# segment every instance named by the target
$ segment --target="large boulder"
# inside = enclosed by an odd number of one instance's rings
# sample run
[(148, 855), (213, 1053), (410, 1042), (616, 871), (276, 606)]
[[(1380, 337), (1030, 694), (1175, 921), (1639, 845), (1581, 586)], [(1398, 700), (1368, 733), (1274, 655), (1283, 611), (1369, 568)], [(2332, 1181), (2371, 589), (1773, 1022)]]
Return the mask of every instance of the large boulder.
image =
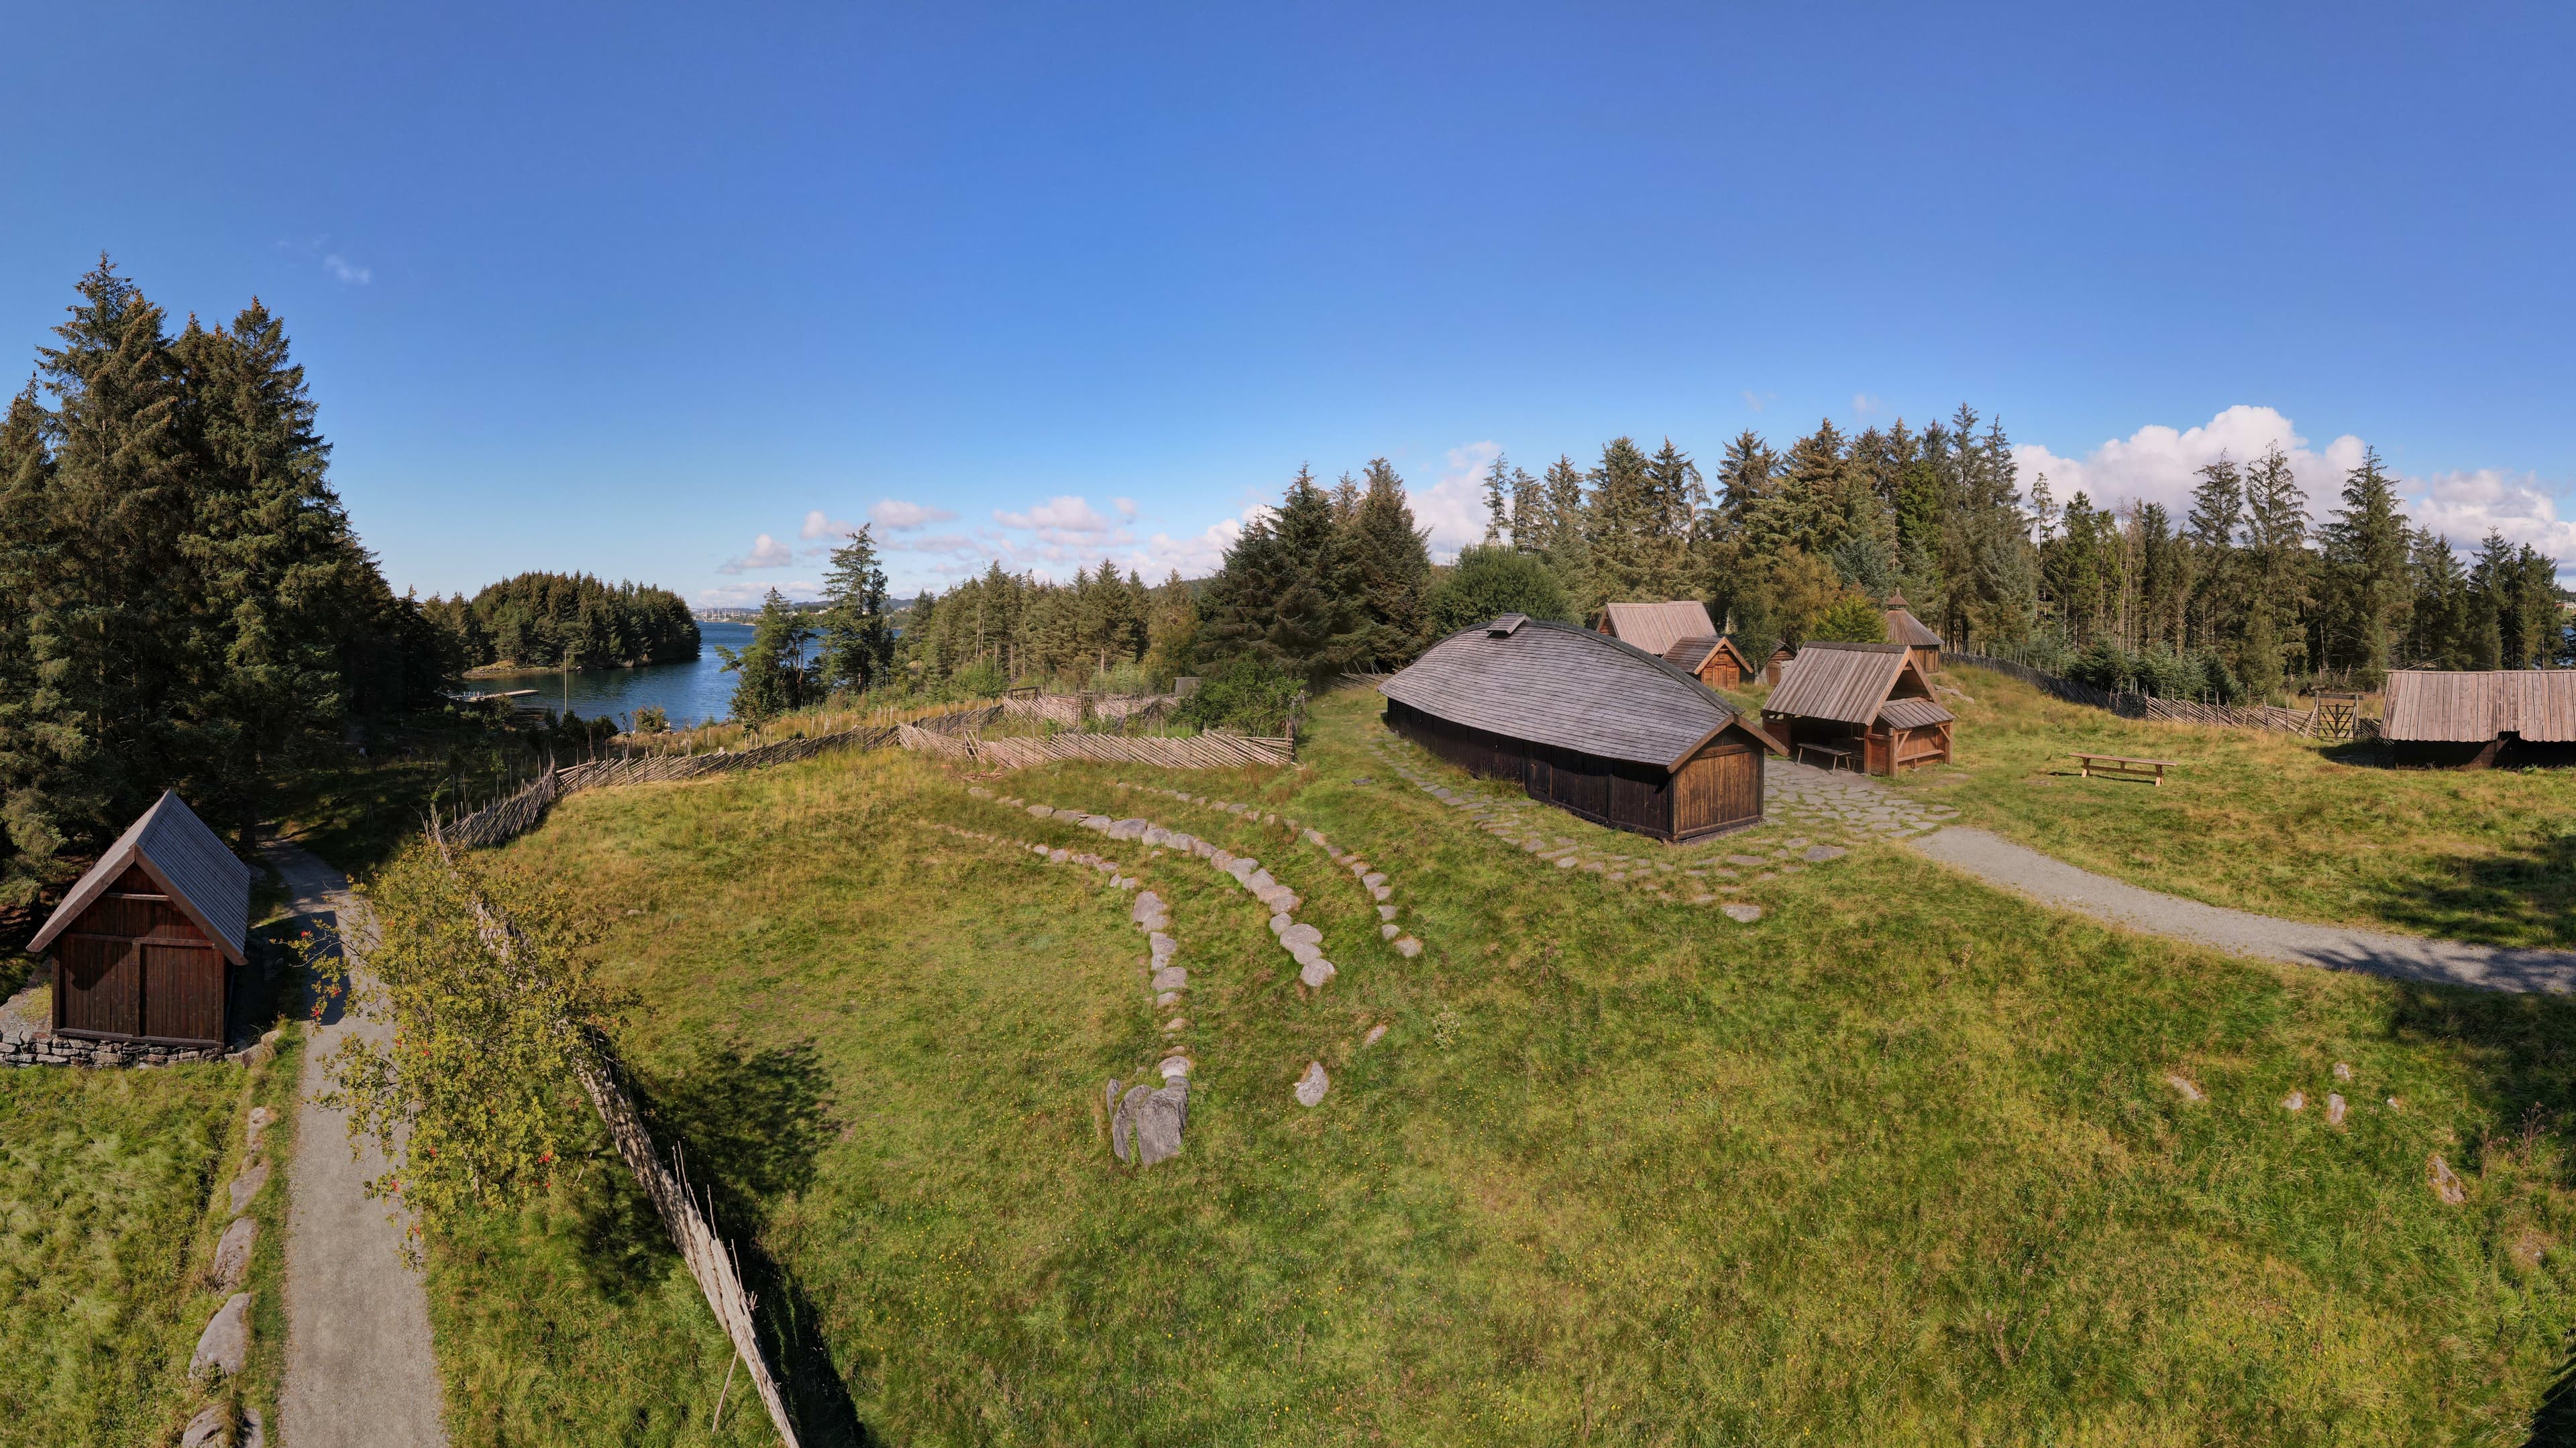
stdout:
[(1134, 1142), (1139, 1166), (1149, 1167), (1180, 1154), (1187, 1114), (1188, 1084), (1184, 1076), (1159, 1089), (1145, 1093), (1133, 1112)]
[(1131, 919), (1140, 924), (1165, 913), (1165, 904), (1155, 892), (1148, 890), (1139, 893), (1131, 907)]
[(248, 1314), (251, 1299), (248, 1293), (236, 1293), (229, 1298), (203, 1329), (190, 1363), (189, 1374), (191, 1378), (226, 1377), (240, 1374), (246, 1361), (249, 1331)]
[(229, 1193), (232, 1211), (237, 1214), (242, 1212), (263, 1187), (268, 1179), (270, 1167), (263, 1159), (246, 1170), (230, 1184)]
[(1135, 1119), (1138, 1107), (1156, 1089), (1140, 1084), (1129, 1088), (1118, 1098), (1111, 1125), (1113, 1152), (1121, 1162), (1134, 1160)]
[(1322, 937), (1320, 930), (1312, 924), (1299, 922), (1287, 925), (1280, 933), (1281, 942), (1292, 947), (1300, 941), (1311, 944), (1320, 944)]
[(256, 1220), (247, 1216), (237, 1218), (229, 1224), (217, 1243), (212, 1268), (214, 1279), (221, 1290), (230, 1291), (238, 1290), (246, 1274), (255, 1240), (257, 1228)]
[(1295, 1098), (1300, 1105), (1310, 1108), (1319, 1104), (1329, 1090), (1329, 1079), (1319, 1061), (1311, 1061), (1294, 1088)]

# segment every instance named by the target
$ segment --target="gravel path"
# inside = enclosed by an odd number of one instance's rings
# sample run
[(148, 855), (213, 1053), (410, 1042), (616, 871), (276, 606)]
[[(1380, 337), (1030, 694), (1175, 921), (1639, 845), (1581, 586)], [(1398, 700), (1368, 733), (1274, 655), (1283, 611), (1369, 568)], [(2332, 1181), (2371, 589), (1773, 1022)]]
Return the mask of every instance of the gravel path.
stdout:
[(2463, 985), (2499, 991), (2565, 993), (2576, 991), (2576, 952), (2483, 946), (2287, 920), (2180, 899), (2096, 875), (1978, 829), (1952, 826), (1908, 841), (1914, 849), (1985, 881), (2119, 925), (2251, 956), (2422, 982)]
[[(371, 1140), (353, 1157), (344, 1113), (323, 1108), (311, 1098), (325, 1086), (322, 1060), (352, 1035), (381, 1041), (391, 1034), (386, 1024), (331, 1013), (311, 1035), (299, 1089), (298, 1128), (290, 1175), (290, 1212), (285, 1249), (285, 1288), (288, 1330), (280, 1413), (283, 1440), (297, 1448), (433, 1448), (446, 1442), (422, 1278), (399, 1259), (401, 1233), (383, 1203), (365, 1198), (362, 1184), (386, 1169)], [(280, 842), (268, 854), (291, 889), (294, 909), (327, 923), (352, 905), (346, 878), (302, 849)]]

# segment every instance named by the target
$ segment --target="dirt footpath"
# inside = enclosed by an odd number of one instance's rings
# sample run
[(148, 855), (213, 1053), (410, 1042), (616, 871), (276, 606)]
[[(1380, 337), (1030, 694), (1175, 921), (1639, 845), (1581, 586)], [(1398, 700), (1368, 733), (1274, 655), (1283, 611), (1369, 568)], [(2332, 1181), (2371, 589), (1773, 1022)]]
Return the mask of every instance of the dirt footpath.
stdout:
[[(282, 1438), (296, 1448), (431, 1448), (446, 1442), (422, 1278), (400, 1260), (401, 1229), (388, 1219), (388, 1206), (364, 1196), (363, 1184), (387, 1169), (372, 1141), (353, 1159), (345, 1116), (312, 1100), (325, 1084), (322, 1061), (352, 1035), (382, 1040), (390, 1028), (329, 1011), (310, 1039), (300, 1084), (296, 1143), (290, 1170), (290, 1214), (284, 1251), (288, 1335), (280, 1409)], [(271, 846), (267, 856), (288, 882), (296, 911), (328, 923), (353, 905), (345, 878), (302, 849), (283, 843)]]

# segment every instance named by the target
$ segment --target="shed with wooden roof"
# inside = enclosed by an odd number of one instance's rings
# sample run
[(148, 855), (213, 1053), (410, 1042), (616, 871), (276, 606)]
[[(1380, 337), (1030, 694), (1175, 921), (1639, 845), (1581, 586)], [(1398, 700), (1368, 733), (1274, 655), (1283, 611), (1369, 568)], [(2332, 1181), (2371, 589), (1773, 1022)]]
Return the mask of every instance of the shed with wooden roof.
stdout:
[(56, 1035), (194, 1046), (226, 1044), (235, 973), (246, 961), (250, 871), (174, 792), (166, 791), (82, 876), (29, 944), (30, 953), (51, 953), (56, 964), (51, 1025)]
[(1767, 685), (1776, 686), (1787, 668), (1796, 658), (1796, 650), (1787, 640), (1783, 640), (1774, 647), (1767, 659), (1763, 671), (1763, 680)]
[(1887, 599), (1884, 615), (1888, 640), (1905, 648), (1925, 675), (1939, 670), (1942, 639), (1911, 612), (1900, 592)]
[(2392, 745), (2399, 762), (2484, 767), (2500, 763), (2563, 761), (2576, 754), (2576, 670), (2468, 671), (2399, 670), (2387, 676), (2381, 733)]
[(1696, 635), (1679, 640), (1663, 652), (1663, 658), (1714, 688), (1733, 688), (1741, 686), (1755, 670), (1729, 635)]
[(1507, 614), (1437, 642), (1410, 666), (1381, 683), (1387, 724), (1435, 754), (1476, 774), (1515, 780), (1533, 797), (1590, 820), (1673, 842), (1758, 824), (1762, 818), (1764, 752), (1780, 747), (1756, 724), (1686, 671), (1605, 633)]
[(1765, 728), (1796, 758), (1801, 756), (1888, 776), (1906, 768), (1951, 761), (1955, 717), (1933, 701), (1929, 680), (1903, 644), (1811, 641), (1801, 650), (1763, 706)]
[(1650, 654), (1663, 656), (1680, 640), (1719, 634), (1704, 604), (1694, 599), (1659, 602), (1612, 603), (1604, 605), (1598, 621), (1599, 630)]

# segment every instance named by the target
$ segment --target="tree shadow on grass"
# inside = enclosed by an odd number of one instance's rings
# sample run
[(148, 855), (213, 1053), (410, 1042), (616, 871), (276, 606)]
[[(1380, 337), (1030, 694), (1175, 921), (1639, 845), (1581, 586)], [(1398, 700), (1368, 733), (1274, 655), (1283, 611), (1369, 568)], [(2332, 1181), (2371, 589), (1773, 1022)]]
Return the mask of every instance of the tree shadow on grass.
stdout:
[[(2462, 1170), (2481, 1166), (2490, 1144), (2508, 1141), (2526, 1124), (2552, 1123), (2563, 1147), (2567, 1123), (2576, 1117), (2576, 997), (2533, 993), (2511, 993), (2395, 982), (2386, 1024), (2390, 1037), (2405, 1042), (2448, 1042), (2457, 1045), (2471, 1085), (2479, 1130), (2464, 1134)], [(2576, 1448), (2576, 1334), (2571, 1334), (2559, 1370), (2534, 1410), (2526, 1448)]]
[(878, 1442), (861, 1421), (821, 1332), (821, 1313), (790, 1270), (760, 1246), (771, 1203), (811, 1185), (817, 1156), (833, 1135), (828, 1108), (829, 1077), (808, 1042), (747, 1053), (739, 1044), (695, 1038), (629, 1083), (658, 1143), (681, 1154), (691, 1184), (712, 1204), (716, 1227), (735, 1248), (746, 1288), (752, 1293), (782, 1372), (790, 1406), (806, 1441), (831, 1448)]
[(2491, 854), (2454, 856), (2409, 879), (2391, 884), (2381, 907), (2389, 921), (2441, 938), (2475, 943), (2520, 945), (2538, 938), (2544, 948), (2576, 949), (2576, 832), (2562, 832)]

